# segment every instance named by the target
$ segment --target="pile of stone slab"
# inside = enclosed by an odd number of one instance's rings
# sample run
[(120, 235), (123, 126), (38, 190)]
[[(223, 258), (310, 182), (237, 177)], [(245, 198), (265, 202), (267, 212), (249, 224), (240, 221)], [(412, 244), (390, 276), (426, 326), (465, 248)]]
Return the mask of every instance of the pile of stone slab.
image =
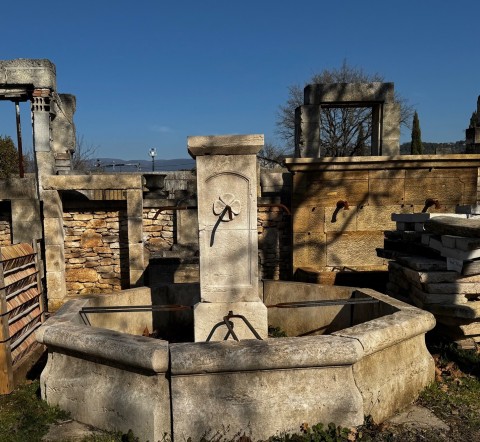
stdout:
[(415, 305), (434, 314), (437, 321), (436, 331), (457, 343), (461, 348), (475, 348), (480, 342), (480, 206), (458, 206), (456, 214), (436, 213), (392, 214), (392, 220), (396, 222), (396, 231), (385, 231), (384, 249), (377, 249), (377, 255), (391, 260), (389, 264), (389, 281), (387, 285), (387, 294)]

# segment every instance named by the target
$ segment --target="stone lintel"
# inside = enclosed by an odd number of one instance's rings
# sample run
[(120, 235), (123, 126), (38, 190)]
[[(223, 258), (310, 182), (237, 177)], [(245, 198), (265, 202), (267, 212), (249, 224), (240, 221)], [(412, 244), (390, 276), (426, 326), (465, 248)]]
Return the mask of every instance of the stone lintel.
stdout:
[(24, 59), (0, 60), (0, 85), (30, 85), (36, 88), (47, 88), (52, 90), (56, 90), (56, 69), (54, 64), (47, 59)]
[(24, 178), (14, 177), (16, 176), (11, 176), (9, 180), (0, 180), (0, 200), (28, 199), (35, 199), (36, 195), (35, 178), (33, 174), (26, 174)]
[(256, 155), (264, 146), (264, 134), (254, 134), (252, 135), (224, 135), (202, 136), (190, 136), (187, 138), (188, 150), (189, 154), (194, 158), (197, 156), (210, 155)]
[(101, 175), (70, 175), (66, 176), (54, 175), (44, 177), (43, 185), (43, 189), (48, 190), (93, 190), (116, 189), (142, 189), (142, 176), (138, 174), (103, 174)]
[(293, 172), (302, 171), (329, 171), (380, 170), (403, 169), (422, 169), (431, 170), (445, 168), (477, 168), (480, 160), (480, 154), (456, 154), (452, 155), (406, 155), (354, 157), (300, 158), (285, 158), (285, 165), (289, 171)]
[(320, 105), (324, 103), (334, 104), (338, 105), (355, 104), (359, 106), (363, 103), (388, 102), (394, 101), (394, 83), (370, 82), (372, 83), (334, 83), (310, 84), (305, 87), (304, 92), (304, 104), (311, 105)]

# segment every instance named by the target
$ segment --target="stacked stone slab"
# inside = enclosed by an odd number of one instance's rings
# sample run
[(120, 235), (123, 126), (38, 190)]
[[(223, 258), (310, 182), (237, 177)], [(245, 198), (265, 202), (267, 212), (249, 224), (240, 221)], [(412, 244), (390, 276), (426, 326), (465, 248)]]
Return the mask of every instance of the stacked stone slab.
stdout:
[(465, 226), (465, 232), (472, 232), (475, 225), (480, 225), (479, 212), (475, 206), (461, 206), (456, 210), (471, 213), (443, 214), (438, 213), (392, 214), (392, 220), (396, 222), (397, 230), (385, 232), (385, 248), (377, 250), (380, 256), (392, 259), (389, 263), (389, 281), (387, 287), (387, 294), (415, 305), (434, 314), (437, 321), (436, 331), (454, 341), (463, 348), (474, 348), (480, 341), (480, 238), (453, 235), (452, 232), (462, 232), (461, 226)]

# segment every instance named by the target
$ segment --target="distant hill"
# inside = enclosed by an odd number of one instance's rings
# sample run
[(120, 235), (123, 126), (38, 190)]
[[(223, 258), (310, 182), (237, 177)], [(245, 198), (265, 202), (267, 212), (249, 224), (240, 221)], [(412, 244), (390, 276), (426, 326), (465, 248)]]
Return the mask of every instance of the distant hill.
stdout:
[[(115, 158), (99, 158), (90, 160), (89, 166), (92, 171), (97, 170), (105, 172), (138, 172), (136, 171), (147, 172), (152, 171), (152, 160), (126, 160)], [(154, 161), (154, 171), (166, 171), (189, 170), (193, 169), (195, 166), (195, 160), (190, 158), (182, 158), (180, 159), (175, 159), (165, 160), (159, 159)]]

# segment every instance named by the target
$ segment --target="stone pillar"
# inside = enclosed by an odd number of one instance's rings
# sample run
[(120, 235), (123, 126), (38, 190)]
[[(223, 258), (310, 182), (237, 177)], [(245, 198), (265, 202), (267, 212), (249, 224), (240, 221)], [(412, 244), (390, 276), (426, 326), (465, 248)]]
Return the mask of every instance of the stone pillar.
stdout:
[(322, 155), (320, 144), (320, 106), (316, 105), (303, 105), (295, 108), (295, 157), (300, 158), (315, 157), (313, 158), (321, 157)]
[(33, 141), (35, 165), (40, 192), (42, 188), (43, 177), (47, 175), (53, 175), (55, 172), (54, 158), (51, 152), (51, 147), (50, 143), (51, 139), (50, 128), (51, 94), (50, 89), (34, 89), (31, 100), (31, 106), (33, 125)]
[(399, 155), (400, 143), (400, 105), (394, 102), (388, 103), (387, 102), (383, 104), (383, 115), (382, 132), (381, 136), (382, 140), (380, 155), (385, 156)]
[[(244, 316), (262, 337), (267, 337), (267, 309), (260, 299), (258, 292), (258, 244), (257, 221), (257, 166), (256, 155), (263, 146), (264, 140), (263, 135), (237, 135), (233, 136), (208, 136), (188, 137), (188, 151), (196, 160), (197, 176), (201, 302), (194, 306), (194, 333), (195, 341), (205, 341), (213, 328), (230, 311)], [(239, 339), (255, 339), (253, 335), (241, 319), (233, 318), (234, 330)], [(223, 325), (213, 335), (212, 340), (222, 340), (228, 331)]]
[(377, 104), (372, 107), (372, 124), (371, 147), (371, 155), (376, 156), (380, 155), (380, 147), (382, 144), (381, 136), (382, 120), (382, 104)]
[(55, 161), (55, 171), (58, 173), (65, 173), (71, 170), (71, 157), (76, 148), (76, 137), (75, 126), (73, 121), (73, 117), (76, 109), (76, 99), (74, 95), (66, 94), (58, 94), (57, 99), (53, 104), (55, 115), (51, 122), (52, 140), (51, 146)]
[(63, 217), (63, 206), (58, 190), (46, 190), (42, 192), (43, 204), (44, 228), (45, 257), (46, 269), (46, 281), (48, 297), (48, 311), (52, 312), (58, 310), (64, 302), (67, 295), (65, 271), (65, 259)]
[(130, 189), (126, 191), (127, 196), (128, 240), (129, 262), (129, 271), (130, 287), (136, 287), (143, 286), (144, 282), (145, 263), (144, 259), (143, 230), (143, 195), (141, 187), (138, 189)]

